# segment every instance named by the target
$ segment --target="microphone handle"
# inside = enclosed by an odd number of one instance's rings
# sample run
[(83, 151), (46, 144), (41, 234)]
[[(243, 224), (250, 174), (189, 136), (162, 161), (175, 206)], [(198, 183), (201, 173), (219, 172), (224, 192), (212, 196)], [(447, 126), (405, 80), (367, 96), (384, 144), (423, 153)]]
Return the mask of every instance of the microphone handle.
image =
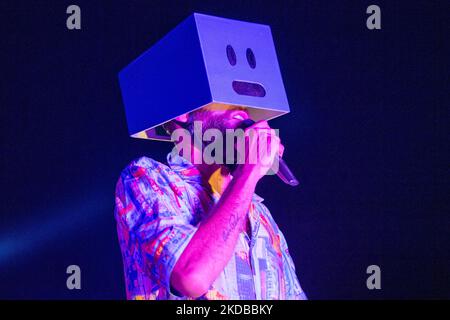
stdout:
[(291, 186), (296, 186), (300, 183), (299, 182), (286, 163), (281, 157), (277, 156), (278, 157), (279, 167), (277, 174), (277, 175), (282, 181)]

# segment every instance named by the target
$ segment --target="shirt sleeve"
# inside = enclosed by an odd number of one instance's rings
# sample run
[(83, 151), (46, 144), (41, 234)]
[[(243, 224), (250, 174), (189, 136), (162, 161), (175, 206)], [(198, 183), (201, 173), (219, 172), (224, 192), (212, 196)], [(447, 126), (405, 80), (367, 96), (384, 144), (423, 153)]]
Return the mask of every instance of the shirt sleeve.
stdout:
[(281, 251), (282, 261), (282, 265), (284, 278), (286, 291), (285, 300), (307, 300), (307, 296), (302, 289), (300, 283), (296, 274), (296, 270), (295, 265), (291, 256), (289, 252), (287, 242), (283, 234), (274, 220), (270, 212), (267, 207), (261, 204), (260, 206), (262, 209), (265, 216), (270, 222), (270, 224), (279, 239), (279, 250)]
[(159, 188), (150, 175), (149, 169), (139, 168), (146, 173), (138, 176), (122, 175), (116, 188), (116, 218), (127, 234), (128, 241), (133, 243), (136, 249), (134, 253), (140, 269), (158, 285), (166, 289), (169, 293), (179, 296), (170, 286), (170, 276), (175, 265), (185, 248), (198, 228), (191, 224), (192, 216), (188, 209), (177, 206), (178, 201), (171, 198), (178, 195), (166, 194), (163, 188)]

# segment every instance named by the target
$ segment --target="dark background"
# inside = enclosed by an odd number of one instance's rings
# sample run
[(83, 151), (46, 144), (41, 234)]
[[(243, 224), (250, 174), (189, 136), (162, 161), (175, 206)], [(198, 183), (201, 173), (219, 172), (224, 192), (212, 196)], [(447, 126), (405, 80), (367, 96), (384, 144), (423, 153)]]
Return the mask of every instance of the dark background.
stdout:
[[(290, 188), (273, 177), (265, 177), (257, 189), (285, 234), (303, 287), (310, 299), (450, 298), (449, 207), (448, 147), (449, 67), (448, 61), (449, 1), (240, 1), (41, 1), (0, 1), (1, 120), (0, 299), (125, 299), (121, 257), (113, 218), (114, 188), (120, 171), (134, 158), (145, 154), (162, 162), (171, 147), (168, 143), (130, 139), (128, 135), (117, 75), (120, 70), (194, 11), (198, 12), (271, 25), (292, 113), (271, 122), (280, 132), (286, 148), (285, 157), (301, 180), (301, 187)], [(75, 263), (82, 268), (82, 290), (67, 290), (65, 267)], [(382, 15), (382, 30), (371, 31), (366, 28), (366, 7), (372, 4), (380, 5)], [(66, 9), (71, 3), (81, 6), (82, 30), (70, 31), (66, 29)], [(382, 290), (366, 289), (366, 267), (372, 264), (380, 265), (382, 273)]]

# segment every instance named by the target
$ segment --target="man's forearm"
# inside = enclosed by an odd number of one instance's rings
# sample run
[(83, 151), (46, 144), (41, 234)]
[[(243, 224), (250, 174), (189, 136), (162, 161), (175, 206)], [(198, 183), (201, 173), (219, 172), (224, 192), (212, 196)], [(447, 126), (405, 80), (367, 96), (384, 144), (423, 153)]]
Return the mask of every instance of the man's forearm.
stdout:
[(255, 178), (248, 174), (243, 173), (238, 175), (231, 181), (218, 202), (210, 211), (207, 218), (203, 221), (180, 257), (172, 273), (171, 283), (175, 289), (184, 295), (193, 296), (198, 296), (204, 294), (213, 282), (223, 270), (231, 257), (236, 245), (239, 234), (246, 225), (247, 218), (247, 214), (255, 188), (258, 179)]

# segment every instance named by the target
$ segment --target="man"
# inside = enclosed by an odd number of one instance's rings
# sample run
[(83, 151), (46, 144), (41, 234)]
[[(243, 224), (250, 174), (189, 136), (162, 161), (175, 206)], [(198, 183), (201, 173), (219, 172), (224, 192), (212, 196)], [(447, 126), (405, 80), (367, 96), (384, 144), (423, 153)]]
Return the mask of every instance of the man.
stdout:
[[(116, 202), (115, 215), (123, 258), (128, 299), (307, 299), (298, 281), (285, 239), (268, 210), (262, 203), (262, 199), (254, 193), (256, 185), (272, 166), (278, 154), (282, 154), (283, 148), (279, 139), (266, 121), (260, 121), (245, 130), (265, 133), (273, 152), (266, 153), (254, 163), (248, 160), (248, 155), (258, 153), (259, 139), (247, 139), (245, 162), (234, 167), (219, 163), (207, 164), (194, 164), (188, 160), (203, 155), (193, 140), (190, 154), (177, 155), (171, 152), (168, 157), (168, 166), (146, 157), (142, 157), (134, 161), (122, 172), (116, 187)], [(236, 128), (249, 117), (245, 108), (231, 107), (227, 108), (206, 108), (178, 117), (168, 129), (171, 133), (181, 127), (192, 131), (192, 124), (196, 121), (201, 121), (203, 130), (216, 129), (225, 134), (226, 130)]]

